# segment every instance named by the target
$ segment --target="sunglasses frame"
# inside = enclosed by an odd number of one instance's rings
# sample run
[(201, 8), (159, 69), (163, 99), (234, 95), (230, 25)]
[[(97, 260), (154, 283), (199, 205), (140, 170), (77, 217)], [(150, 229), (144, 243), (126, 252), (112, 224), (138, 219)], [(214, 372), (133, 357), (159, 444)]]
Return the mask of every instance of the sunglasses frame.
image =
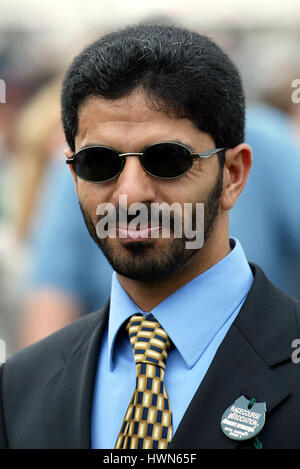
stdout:
[[(120, 159), (122, 164), (120, 170), (116, 175), (111, 178), (107, 179), (103, 181), (92, 181), (77, 175), (79, 178), (92, 183), (99, 184), (111, 181), (118, 177), (121, 173), (124, 168), (125, 164), (125, 157), (135, 156), (140, 158), (141, 165), (144, 171), (153, 177), (160, 179), (165, 179), (167, 180), (176, 179), (185, 175), (192, 167), (194, 159), (199, 158), (203, 159), (207, 159), (214, 155), (226, 150), (228, 148), (219, 148), (205, 151), (197, 153), (193, 153), (187, 146), (181, 143), (169, 141), (167, 142), (158, 142), (150, 145), (144, 148), (143, 152), (136, 152), (120, 153), (113, 148), (101, 145), (93, 145), (83, 148), (76, 153), (71, 157), (66, 159), (66, 164), (73, 164), (78, 154), (82, 151), (87, 150), (91, 148), (96, 148), (107, 149), (113, 151)], [(184, 149), (188, 151), (191, 157), (191, 166), (183, 173), (177, 176), (169, 177), (163, 177), (157, 176), (149, 172), (143, 165), (143, 161), (142, 159), (146, 150), (156, 145), (160, 145), (161, 144), (171, 144), (183, 147)]]

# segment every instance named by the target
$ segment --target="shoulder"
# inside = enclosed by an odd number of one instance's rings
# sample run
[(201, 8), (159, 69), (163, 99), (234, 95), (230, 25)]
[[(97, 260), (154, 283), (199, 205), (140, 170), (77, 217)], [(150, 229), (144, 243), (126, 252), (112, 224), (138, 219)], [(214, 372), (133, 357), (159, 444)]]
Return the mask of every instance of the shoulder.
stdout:
[(4, 366), (3, 376), (10, 377), (24, 375), (30, 376), (30, 374), (43, 373), (43, 369), (51, 370), (58, 369), (64, 362), (68, 354), (71, 353), (87, 341), (99, 323), (105, 321), (108, 305), (106, 307), (91, 313), (75, 321), (44, 339), (21, 350), (8, 359)]
[(299, 319), (300, 309), (300, 300), (290, 296), (275, 286), (267, 277), (264, 273), (261, 267), (254, 263), (249, 263), (254, 277), (254, 281), (250, 290), (245, 304), (250, 303), (253, 309), (256, 308), (260, 310), (273, 310), (273, 315), (278, 314), (287, 317), (288, 314)]
[(243, 305), (234, 323), (258, 352), (264, 357), (267, 363), (273, 364), (282, 359), (290, 359), (292, 349), (291, 344), (294, 339), (300, 337), (300, 301), (291, 297), (280, 290), (272, 284), (258, 265), (250, 263), (254, 278), (253, 284)]
[(249, 262), (254, 278), (254, 281), (252, 289), (257, 293), (258, 292), (262, 293), (264, 291), (267, 295), (271, 294), (273, 296), (286, 302), (295, 305), (298, 309), (300, 304), (300, 300), (292, 297), (287, 294), (275, 286), (268, 278), (265, 274), (263, 268), (255, 263)]

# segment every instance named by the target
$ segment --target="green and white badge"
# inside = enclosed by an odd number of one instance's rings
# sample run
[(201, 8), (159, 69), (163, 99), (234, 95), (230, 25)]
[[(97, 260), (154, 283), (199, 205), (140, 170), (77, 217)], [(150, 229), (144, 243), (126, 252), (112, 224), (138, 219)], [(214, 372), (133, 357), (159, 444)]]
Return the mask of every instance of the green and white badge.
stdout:
[(234, 440), (248, 440), (256, 436), (262, 429), (265, 422), (266, 402), (258, 403), (254, 399), (248, 400), (245, 396), (240, 396), (224, 413), (221, 420), (221, 426), (222, 430), (227, 437)]

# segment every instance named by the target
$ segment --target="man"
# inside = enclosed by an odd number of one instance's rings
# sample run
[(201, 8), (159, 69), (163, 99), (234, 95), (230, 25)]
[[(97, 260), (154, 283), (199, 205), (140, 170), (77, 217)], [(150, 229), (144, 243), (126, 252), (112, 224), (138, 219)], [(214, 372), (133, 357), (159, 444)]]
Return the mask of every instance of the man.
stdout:
[[(89, 46), (75, 58), (65, 77), (62, 94), (62, 116), (68, 147), (66, 152), (84, 219), (91, 236), (104, 253), (114, 270), (110, 302), (104, 309), (88, 315), (11, 358), (1, 369), (1, 393), (0, 440), (3, 448), (224, 448), (247, 447), (280, 448), (299, 447), (299, 368), (291, 358), (293, 341), (299, 337), (299, 305), (269, 283), (259, 266), (248, 264), (238, 240), (229, 240), (229, 212), (245, 186), (252, 160), (250, 147), (244, 143), (244, 96), (239, 74), (229, 58), (208, 38), (179, 28), (141, 25), (109, 34)], [(171, 224), (168, 237), (163, 213), (156, 219), (151, 210), (158, 205), (175, 208), (170, 217)], [(137, 204), (141, 211), (146, 208), (148, 217), (136, 225), (133, 209)], [(204, 206), (204, 243), (193, 243), (203, 227), (203, 202)], [(176, 234), (179, 227), (184, 228), (180, 237)], [(185, 207), (193, 209), (185, 217)], [(176, 218), (181, 209), (182, 218)]]

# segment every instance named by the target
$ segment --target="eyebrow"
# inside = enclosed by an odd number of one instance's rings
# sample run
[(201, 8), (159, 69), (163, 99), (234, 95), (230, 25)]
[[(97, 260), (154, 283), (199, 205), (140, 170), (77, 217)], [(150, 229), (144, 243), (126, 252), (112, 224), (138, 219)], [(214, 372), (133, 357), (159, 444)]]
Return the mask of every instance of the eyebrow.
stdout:
[(190, 144), (183, 142), (179, 140), (172, 140), (172, 143), (176, 143), (181, 144), (187, 147), (191, 152), (195, 152), (195, 150)]
[[(189, 144), (185, 142), (183, 142), (179, 140), (168, 140), (170, 141), (162, 142), (160, 141), (153, 143), (153, 145), (159, 143), (176, 143), (181, 144), (188, 148), (191, 152), (195, 152), (195, 149)], [(121, 153), (123, 152), (119, 151), (112, 147), (105, 145), (99, 143), (89, 142), (79, 149), (78, 151), (80, 151), (89, 147), (95, 146), (99, 146), (113, 149), (118, 152)], [(146, 145), (143, 149), (142, 151), (148, 146), (150, 145)]]
[(79, 151), (87, 148), (93, 146), (107, 146), (99, 143), (95, 143), (91, 142), (92, 143), (88, 143), (86, 144), (77, 151)]

